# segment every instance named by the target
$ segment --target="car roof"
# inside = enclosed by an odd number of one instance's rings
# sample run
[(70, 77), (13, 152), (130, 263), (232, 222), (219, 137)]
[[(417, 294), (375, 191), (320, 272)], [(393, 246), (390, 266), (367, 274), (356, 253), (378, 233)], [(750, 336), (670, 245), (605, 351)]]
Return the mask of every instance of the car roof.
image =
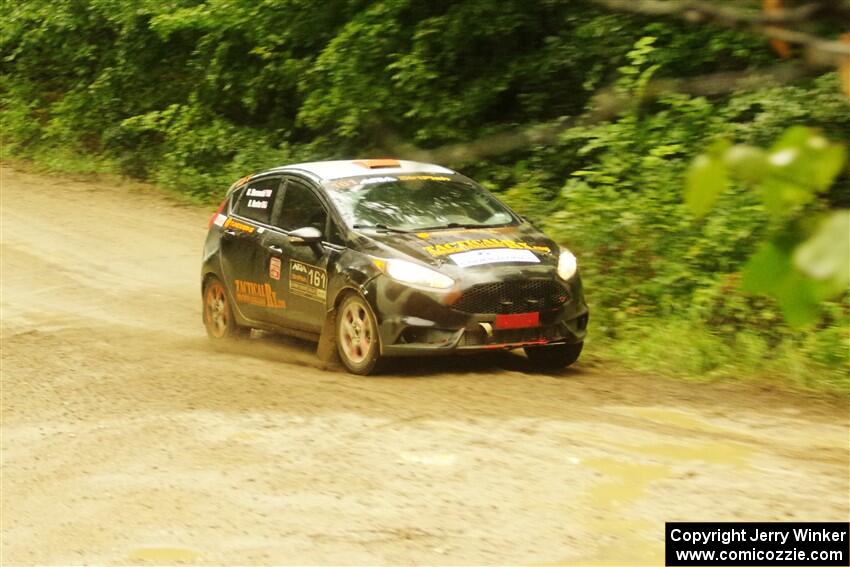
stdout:
[(383, 175), (419, 173), (455, 174), (453, 170), (438, 165), (413, 161), (384, 158), (377, 159), (341, 160), (308, 162), (277, 167), (262, 173), (294, 171), (307, 173), (321, 181), (326, 181), (343, 178), (370, 175)]

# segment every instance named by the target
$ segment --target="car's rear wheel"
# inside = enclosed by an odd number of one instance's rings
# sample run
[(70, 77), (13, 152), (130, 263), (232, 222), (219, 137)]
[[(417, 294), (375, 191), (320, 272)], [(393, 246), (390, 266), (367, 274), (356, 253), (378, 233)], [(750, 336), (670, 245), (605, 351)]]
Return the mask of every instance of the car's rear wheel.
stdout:
[(583, 342), (573, 344), (568, 344), (562, 343), (551, 345), (536, 346), (524, 347), (525, 354), (531, 363), (539, 368), (554, 370), (565, 368), (571, 365), (577, 361), (581, 353), (583, 346)]
[(375, 371), (380, 358), (380, 343), (375, 318), (369, 306), (363, 298), (358, 295), (350, 294), (342, 302), (336, 315), (336, 330), (337, 346), (340, 358), (346, 368), (354, 374), (367, 375)]
[(225, 290), (221, 281), (213, 277), (207, 284), (204, 291), (203, 312), (203, 320), (208, 336), (213, 339), (217, 340), (244, 337), (250, 334), (250, 328), (237, 325)]

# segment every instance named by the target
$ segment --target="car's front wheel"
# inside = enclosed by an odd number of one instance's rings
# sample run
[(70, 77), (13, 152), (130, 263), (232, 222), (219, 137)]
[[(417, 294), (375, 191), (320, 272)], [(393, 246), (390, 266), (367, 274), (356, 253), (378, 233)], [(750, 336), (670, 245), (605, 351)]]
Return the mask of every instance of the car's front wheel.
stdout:
[(207, 284), (204, 290), (203, 311), (203, 320), (208, 336), (215, 340), (242, 337), (249, 335), (251, 329), (237, 325), (225, 290), (221, 281), (213, 276)]
[(340, 358), (346, 368), (354, 374), (367, 375), (375, 371), (380, 357), (380, 345), (375, 318), (370, 308), (363, 298), (358, 295), (350, 294), (342, 302), (336, 315), (336, 332), (337, 346)]
[(583, 346), (583, 342), (573, 344), (567, 344), (563, 343), (550, 345), (524, 347), (525, 354), (531, 363), (540, 368), (552, 370), (562, 369), (571, 365), (579, 359)]

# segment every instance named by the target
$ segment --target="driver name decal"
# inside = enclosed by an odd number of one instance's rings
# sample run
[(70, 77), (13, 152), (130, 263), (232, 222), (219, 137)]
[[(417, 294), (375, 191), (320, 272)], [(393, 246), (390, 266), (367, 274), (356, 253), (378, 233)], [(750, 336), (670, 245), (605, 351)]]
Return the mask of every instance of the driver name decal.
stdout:
[(285, 300), (278, 299), (270, 284), (266, 283), (264, 284), (243, 280), (234, 280), (236, 291), (236, 298), (237, 302), (263, 307), (276, 308), (286, 308)]
[(327, 280), (327, 272), (322, 268), (308, 264), (295, 260), (290, 260), (289, 269), (289, 289), (292, 294), (316, 301), (325, 302), (326, 298)]
[(425, 250), (434, 257), (438, 257), (451, 254), (473, 250), (496, 249), (503, 249), (526, 250), (539, 253), (548, 253), (552, 250), (547, 246), (533, 245), (524, 242), (505, 239), (472, 239), (470, 240), (458, 241), (442, 244), (436, 244), (425, 247)]
[(497, 263), (507, 263), (511, 262), (528, 263), (539, 263), (540, 259), (533, 253), (529, 250), (500, 248), (501, 249), (490, 249), (474, 250), (453, 254), (448, 257), (459, 266), (466, 267)]
[(249, 198), (247, 204), (248, 208), (267, 209), (273, 194), (273, 189), (258, 189), (254, 187), (249, 187), (246, 192), (246, 196)]

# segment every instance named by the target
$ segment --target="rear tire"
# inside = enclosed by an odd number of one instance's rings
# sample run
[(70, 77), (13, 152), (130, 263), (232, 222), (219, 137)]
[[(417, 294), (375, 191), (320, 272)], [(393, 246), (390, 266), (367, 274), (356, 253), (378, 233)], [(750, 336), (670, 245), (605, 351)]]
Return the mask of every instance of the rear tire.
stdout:
[(212, 277), (204, 288), (203, 299), (203, 321), (209, 338), (216, 340), (222, 340), (246, 337), (250, 334), (250, 328), (241, 326), (237, 324), (224, 286), (218, 278)]
[(377, 324), (371, 309), (365, 300), (360, 296), (352, 293), (343, 299), (337, 312), (335, 333), (338, 353), (342, 363), (351, 373), (361, 375), (368, 375), (376, 371), (380, 360), (380, 341), (377, 329)]
[(525, 354), (530, 362), (535, 366), (542, 369), (555, 370), (562, 369), (568, 367), (577, 361), (582, 351), (583, 346), (583, 342), (573, 344), (567, 344), (563, 343), (551, 345), (536, 346), (524, 347)]

